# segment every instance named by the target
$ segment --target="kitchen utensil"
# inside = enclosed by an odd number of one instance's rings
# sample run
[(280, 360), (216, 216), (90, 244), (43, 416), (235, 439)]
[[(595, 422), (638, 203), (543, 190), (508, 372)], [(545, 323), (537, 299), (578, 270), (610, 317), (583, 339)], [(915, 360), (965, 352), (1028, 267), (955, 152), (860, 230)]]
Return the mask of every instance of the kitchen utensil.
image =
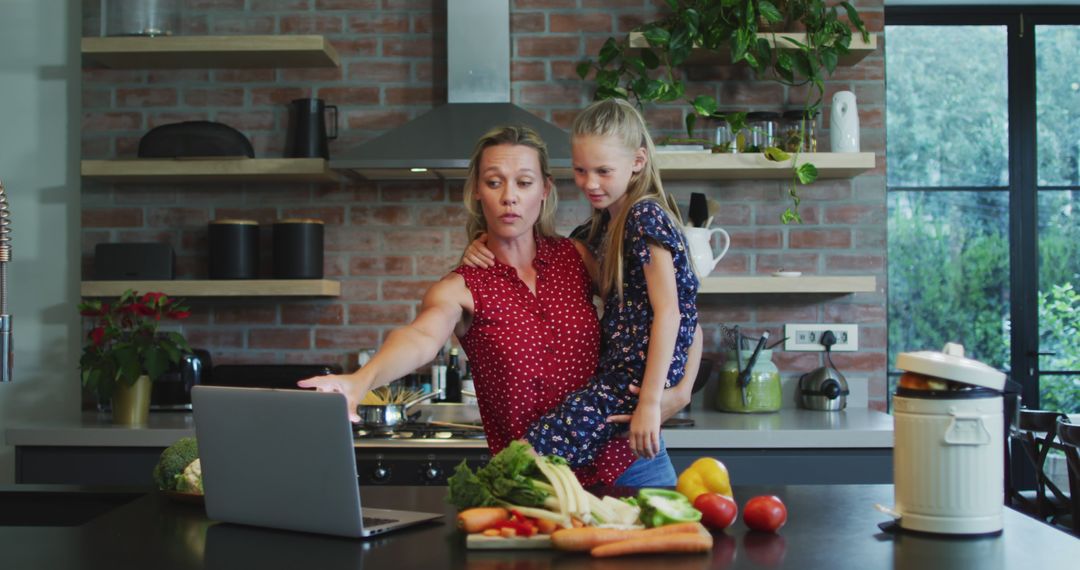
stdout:
[(207, 244), (208, 254), (208, 275), (210, 279), (256, 279), (259, 275), (259, 224), (256, 220), (234, 219), (222, 219), (208, 222)]
[(367, 405), (363, 404), (357, 405), (357, 412), (360, 417), (360, 424), (367, 428), (382, 429), (391, 428), (407, 420), (409, 410), (414, 406), (422, 402), (441, 395), (441, 392), (430, 392), (403, 404)]
[(180, 30), (180, 20), (181, 0), (108, 0), (104, 5), (103, 24), (101, 32), (103, 36), (168, 36)]
[(186, 158), (190, 159), (211, 158), (254, 158), (254, 151), (251, 142), (244, 134), (232, 127), (219, 122), (207, 121), (183, 121), (183, 122), (164, 124), (153, 128), (140, 138), (137, 153), (138, 158)]
[(708, 213), (708, 217), (703, 225), (703, 227), (707, 228), (711, 227), (712, 223), (715, 218), (719, 213), (720, 207), (720, 203), (714, 199), (710, 198), (707, 199)]
[(760, 338), (745, 368), (739, 372), (738, 383), (740, 389), (743, 406), (747, 405), (746, 387), (749, 385), (751, 372), (756, 362), (761, 351), (769, 338), (769, 332), (765, 331)]
[[(336, 105), (326, 105), (323, 100), (315, 98), (303, 98), (290, 101), (289, 109), (289, 122), (287, 134), (286, 157), (293, 158), (323, 158), (329, 160), (328, 141), (336, 139), (338, 135), (338, 110)], [(331, 135), (327, 133), (326, 110), (332, 111)]]
[[(782, 402), (782, 396), (779, 372), (775, 364), (771, 361), (772, 351), (762, 349), (750, 370), (749, 380), (744, 388), (739, 383), (740, 372), (747, 367), (752, 351), (729, 351), (719, 373), (714, 404), (715, 409), (725, 412), (747, 413), (772, 412), (780, 410)], [(743, 369), (737, 366), (740, 356), (744, 365)]]
[(791, 337), (784, 337), (773, 342), (766, 345), (765, 350), (771, 350), (783, 343)]
[(846, 398), (849, 393), (848, 385), (843, 375), (836, 369), (831, 360), (831, 348), (836, 342), (835, 334), (831, 331), (827, 331), (823, 334), (820, 342), (825, 348), (827, 365), (816, 369), (801, 376), (799, 382), (800, 403), (805, 409), (825, 411), (837, 411), (846, 408)]
[(894, 415), (894, 509), (902, 515), (899, 522), (902, 529), (951, 535), (993, 534), (1002, 530), (1003, 520), (1004, 417), (1002, 391), (1006, 383), (1003, 373), (985, 364), (964, 357), (963, 345), (947, 343), (941, 352), (927, 351), (901, 353), (895, 365), (904, 371), (893, 399)]
[(850, 91), (838, 91), (833, 95), (831, 107), (830, 136), (831, 150), (835, 153), (856, 153), (860, 151), (859, 129), (860, 125), (855, 94)]
[(705, 222), (709, 215), (707, 202), (704, 193), (691, 193), (690, 205), (688, 211), (688, 217), (693, 227), (704, 227)]
[(210, 375), (212, 368), (212, 360), (209, 352), (201, 349), (195, 349), (190, 353), (182, 355), (178, 363), (170, 366), (168, 371), (151, 384), (151, 410), (191, 410), (190, 392), (194, 386), (210, 382)]
[[(703, 279), (709, 276), (715, 267), (728, 251), (730, 244), (730, 236), (726, 231), (720, 228), (701, 228), (686, 226), (684, 232), (695, 272), (699, 279)], [(721, 236), (722, 246), (718, 255), (716, 254), (713, 246), (712, 239), (716, 235)]]

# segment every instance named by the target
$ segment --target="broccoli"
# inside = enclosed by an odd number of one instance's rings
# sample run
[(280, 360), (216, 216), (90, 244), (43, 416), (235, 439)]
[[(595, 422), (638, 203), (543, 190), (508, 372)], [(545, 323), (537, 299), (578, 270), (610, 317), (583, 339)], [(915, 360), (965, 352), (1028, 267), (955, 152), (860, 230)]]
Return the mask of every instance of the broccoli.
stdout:
[(183, 493), (204, 494), (202, 479), (201, 463), (199, 459), (196, 459), (187, 466), (181, 474), (177, 476), (176, 485), (176, 490)]
[(194, 461), (198, 458), (198, 451), (196, 439), (192, 437), (183, 437), (163, 451), (153, 471), (153, 478), (159, 489), (167, 491), (176, 491), (178, 482), (183, 476), (184, 470)]

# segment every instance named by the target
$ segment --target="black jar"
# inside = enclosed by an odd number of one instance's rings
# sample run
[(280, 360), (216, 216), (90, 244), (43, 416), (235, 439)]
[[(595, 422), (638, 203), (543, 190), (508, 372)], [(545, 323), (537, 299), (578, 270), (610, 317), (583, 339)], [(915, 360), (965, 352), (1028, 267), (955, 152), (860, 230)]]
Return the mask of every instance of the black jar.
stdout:
[(253, 220), (237, 219), (222, 219), (208, 222), (208, 274), (210, 279), (257, 279), (259, 271), (259, 223)]
[(278, 219), (273, 225), (273, 239), (274, 277), (278, 279), (323, 279), (323, 260), (324, 224), (322, 220), (307, 218)]

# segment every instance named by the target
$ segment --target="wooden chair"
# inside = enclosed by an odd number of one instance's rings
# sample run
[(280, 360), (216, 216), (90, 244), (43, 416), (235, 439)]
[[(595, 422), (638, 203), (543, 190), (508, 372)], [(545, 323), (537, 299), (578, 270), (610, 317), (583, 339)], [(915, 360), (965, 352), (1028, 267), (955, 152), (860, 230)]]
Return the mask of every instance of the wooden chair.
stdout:
[(1021, 409), (1019, 420), (1019, 427), (1015, 435), (1035, 472), (1036, 481), (1034, 490), (1010, 489), (1012, 504), (1023, 512), (1052, 524), (1061, 524), (1060, 518), (1070, 514), (1070, 498), (1051, 479), (1045, 471), (1046, 459), (1051, 449), (1062, 447), (1057, 440), (1058, 419), (1065, 416), (1061, 412)]
[(1057, 434), (1067, 459), (1070, 491), (1071, 498), (1070, 503), (1071, 526), (1074, 534), (1080, 537), (1080, 448), (1080, 425), (1071, 423), (1068, 417), (1062, 415), (1057, 420)]

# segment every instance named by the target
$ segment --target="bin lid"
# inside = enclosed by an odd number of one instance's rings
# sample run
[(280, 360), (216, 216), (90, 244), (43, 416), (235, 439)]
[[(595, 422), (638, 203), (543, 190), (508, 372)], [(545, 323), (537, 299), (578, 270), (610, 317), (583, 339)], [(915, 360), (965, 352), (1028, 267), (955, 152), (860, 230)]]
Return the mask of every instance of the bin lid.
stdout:
[(901, 353), (897, 358), (896, 365), (899, 369), (972, 385), (989, 388), (1000, 391), (1004, 389), (1005, 381), (1004, 373), (982, 362), (964, 357), (964, 345), (949, 342), (945, 344), (942, 351), (922, 351)]

